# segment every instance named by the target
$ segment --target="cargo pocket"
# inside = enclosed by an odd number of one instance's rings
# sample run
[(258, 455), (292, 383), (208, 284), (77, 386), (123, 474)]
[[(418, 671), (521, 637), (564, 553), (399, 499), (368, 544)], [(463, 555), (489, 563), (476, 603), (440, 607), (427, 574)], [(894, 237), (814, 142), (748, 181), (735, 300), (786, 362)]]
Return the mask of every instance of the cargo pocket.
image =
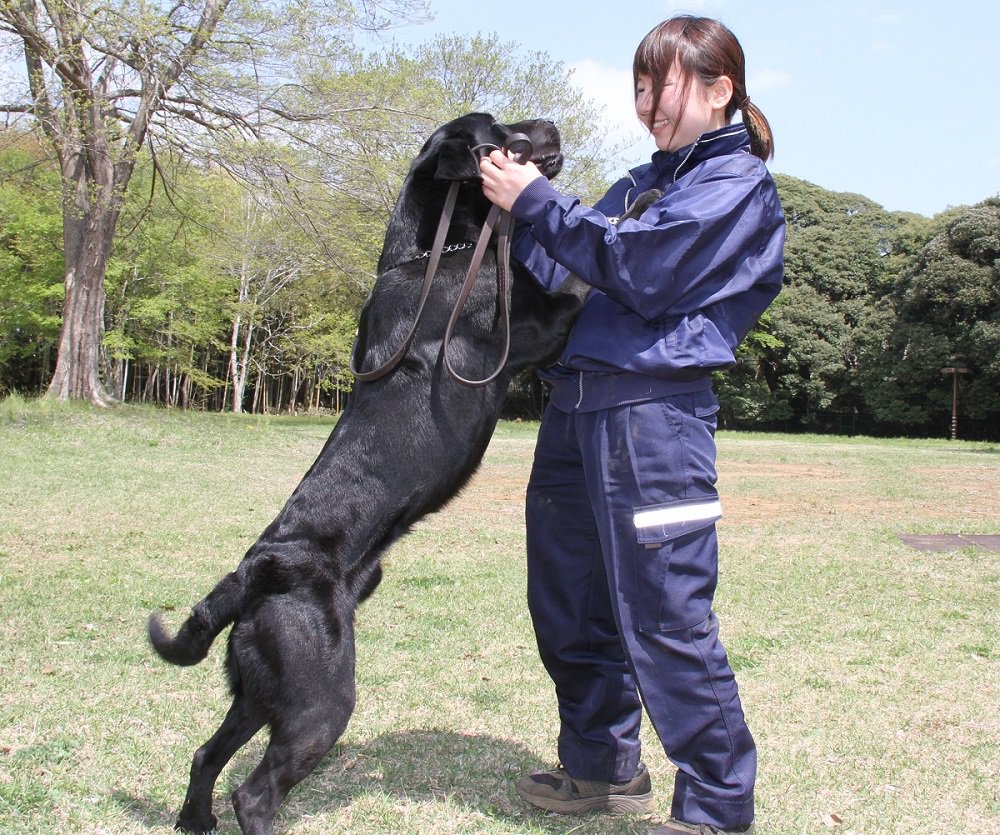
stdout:
[(700, 497), (695, 499), (681, 500), (660, 505), (636, 508), (634, 514), (634, 521), (638, 542), (648, 549), (660, 548), (664, 543), (714, 524), (722, 517), (721, 506), (718, 497)]
[(714, 536), (707, 537), (699, 535), (721, 518), (721, 507), (717, 497), (706, 496), (690, 500), (680, 500), (659, 505), (636, 508), (634, 515), (635, 530), (640, 551), (632, 562), (634, 620), (641, 632), (658, 633), (689, 627), (703, 620), (710, 609), (716, 566)]

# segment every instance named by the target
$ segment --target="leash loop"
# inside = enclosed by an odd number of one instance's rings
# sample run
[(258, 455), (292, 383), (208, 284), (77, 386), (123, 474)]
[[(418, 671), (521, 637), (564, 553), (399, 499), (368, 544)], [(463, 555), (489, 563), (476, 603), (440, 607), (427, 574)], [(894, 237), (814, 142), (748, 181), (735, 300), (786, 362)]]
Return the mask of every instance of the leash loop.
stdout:
[[(471, 387), (481, 387), (495, 380), (503, 370), (509, 355), (510, 343), (510, 315), (509, 302), (512, 283), (510, 277), (510, 232), (513, 225), (513, 219), (509, 212), (503, 211), (497, 205), (492, 205), (483, 227), (459, 295), (446, 328), (442, 346), (444, 362), (449, 374), (458, 382)], [(476, 281), (488, 242), (492, 236), (495, 227), (498, 235), (497, 252), (497, 284), (498, 310), (501, 321), (503, 344), (500, 360), (491, 374), (479, 381), (465, 378), (455, 370), (450, 360), (448, 351), (454, 329)]]
[[(473, 387), (481, 387), (495, 380), (503, 370), (509, 356), (510, 344), (510, 296), (512, 285), (510, 266), (510, 239), (514, 221), (510, 213), (492, 204), (478, 239), (463, 284), (447, 325), (442, 345), (442, 353), (447, 371), (459, 383)], [(448, 351), (455, 327), (474, 286), (494, 229), (497, 233), (497, 281), (498, 311), (501, 321), (503, 345), (500, 361), (491, 374), (480, 380), (467, 379), (457, 372), (451, 364)], [(357, 356), (360, 341), (355, 341), (349, 360), (349, 369), (358, 381), (367, 382), (382, 378), (397, 367), (411, 346), (421, 319), (442, 254), (468, 249), (471, 243), (444, 245), (454, 212), (460, 183), (456, 180), (449, 188), (431, 249), (424, 252), (414, 260), (428, 258), (417, 308), (411, 328), (399, 349), (382, 365), (369, 371), (361, 371)], [(504, 148), (491, 143), (482, 143), (471, 148), (472, 153), (484, 156), (494, 150), (501, 150), (513, 160), (522, 164), (530, 159), (534, 149), (530, 138), (521, 132), (509, 135)]]

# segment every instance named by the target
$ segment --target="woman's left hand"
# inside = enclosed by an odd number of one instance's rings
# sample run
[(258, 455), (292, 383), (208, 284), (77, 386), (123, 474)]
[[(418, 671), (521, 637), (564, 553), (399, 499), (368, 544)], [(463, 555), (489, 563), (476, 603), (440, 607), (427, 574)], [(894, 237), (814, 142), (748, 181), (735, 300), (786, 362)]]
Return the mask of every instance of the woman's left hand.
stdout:
[(501, 208), (508, 211), (521, 193), (528, 184), (539, 177), (543, 176), (533, 162), (520, 163), (507, 157), (502, 151), (496, 150), (480, 160), (480, 167), (483, 180), (482, 188), (485, 195), (489, 200)]

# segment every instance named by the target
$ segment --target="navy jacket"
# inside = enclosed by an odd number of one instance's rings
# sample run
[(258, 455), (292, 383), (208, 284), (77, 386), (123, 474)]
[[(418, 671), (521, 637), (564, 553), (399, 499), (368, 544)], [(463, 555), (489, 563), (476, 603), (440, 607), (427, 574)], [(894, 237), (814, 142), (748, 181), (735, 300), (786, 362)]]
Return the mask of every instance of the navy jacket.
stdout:
[[(710, 373), (734, 365), (736, 348), (781, 289), (783, 273), (784, 217), (773, 180), (762, 161), (750, 153), (749, 138), (743, 125), (732, 125), (702, 135), (691, 145), (674, 152), (655, 152), (650, 163), (631, 170), (592, 209), (555, 190), (544, 177), (536, 179), (521, 193), (511, 212), (528, 226), (517, 237), (513, 254), (546, 289), (555, 289), (571, 272), (593, 288), (573, 329), (559, 364), (544, 375), (554, 384), (553, 403), (563, 409), (594, 409), (710, 387)], [(664, 195), (638, 218), (616, 221), (641, 192), (651, 188), (661, 189)]]

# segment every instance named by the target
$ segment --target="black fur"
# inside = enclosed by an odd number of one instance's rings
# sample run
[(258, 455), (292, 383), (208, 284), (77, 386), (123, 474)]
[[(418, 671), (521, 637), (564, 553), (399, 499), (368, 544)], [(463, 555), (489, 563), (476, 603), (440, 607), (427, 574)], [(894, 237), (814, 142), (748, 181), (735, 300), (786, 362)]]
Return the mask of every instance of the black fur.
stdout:
[[(218, 775), (231, 756), (267, 724), (271, 740), (261, 761), (232, 797), (244, 833), (268, 833), (287, 793), (313, 770), (345, 729), (355, 704), (354, 609), (380, 582), (380, 555), (420, 517), (444, 505), (467, 481), (480, 462), (497, 421), (511, 375), (531, 365), (547, 364), (556, 358), (580, 305), (580, 285), (571, 284), (561, 293), (546, 296), (518, 267), (513, 271), (511, 355), (497, 380), (476, 389), (455, 382), (442, 367), (442, 337), (472, 253), (470, 249), (444, 254), (423, 319), (407, 355), (393, 372), (378, 380), (357, 384), (351, 401), (319, 455), (282, 510), (240, 562), (194, 610), (173, 639), (163, 629), (156, 613), (149, 618), (149, 637), (157, 653), (172, 664), (189, 665), (202, 661), (215, 637), (231, 623), (226, 666), (234, 699), (222, 726), (194, 755), (190, 783), (176, 827), (193, 833), (213, 830), (212, 793)], [(534, 145), (533, 159), (549, 177), (558, 172), (562, 162), (557, 131), (550, 123), (538, 120), (504, 127), (485, 114), (469, 114), (436, 129), (412, 164), (388, 227), (375, 287), (362, 312), (358, 352), (365, 369), (375, 367), (391, 355), (404, 338), (412, 321), (425, 260), (413, 260), (430, 247), (449, 182), (463, 182), (448, 243), (474, 242), (490, 205), (481, 193), (477, 156), (470, 149), (483, 142), (502, 146), (512, 132), (527, 133)], [(480, 380), (499, 360), (495, 251), (488, 252), (448, 354), (457, 372)]]
[[(148, 620), (149, 637), (158, 655), (175, 665), (191, 665), (203, 660), (216, 636), (231, 623), (226, 665), (234, 702), (218, 731), (195, 753), (187, 793), (176, 827), (197, 834), (216, 828), (211, 799), (218, 775), (237, 750), (267, 724), (271, 738), (262, 760), (232, 796), (243, 833), (269, 833), (285, 795), (311, 772), (345, 730), (355, 704), (354, 610), (381, 580), (380, 557), (415, 521), (445, 504), (465, 484), (480, 462), (499, 416), (511, 376), (528, 366), (549, 364), (556, 360), (588, 288), (572, 278), (556, 294), (544, 294), (523, 270), (515, 266), (511, 303), (511, 351), (502, 373), (485, 387), (468, 387), (450, 378), (442, 363), (442, 338), (471, 257), (471, 248), (444, 255), (421, 324), (403, 361), (386, 377), (356, 385), (351, 401), (317, 458), (288, 501), (233, 572), (224, 577), (171, 638), (154, 613)], [(379, 366), (401, 345), (412, 323), (425, 261), (417, 257), (430, 248), (445, 195), (452, 180), (462, 183), (449, 243), (474, 242), (490, 206), (481, 193), (477, 158), (471, 149), (484, 142), (502, 146), (511, 133), (527, 133), (534, 146), (532, 158), (547, 176), (555, 176), (562, 164), (558, 133), (550, 122), (534, 121), (504, 126), (484, 114), (469, 114), (436, 129), (412, 164), (388, 227), (375, 286), (362, 312), (358, 341), (364, 369)], [(452, 364), (461, 375), (482, 380), (498, 362), (496, 253), (490, 250), (450, 347)], [(639, 214), (659, 193), (643, 194), (629, 215)]]

